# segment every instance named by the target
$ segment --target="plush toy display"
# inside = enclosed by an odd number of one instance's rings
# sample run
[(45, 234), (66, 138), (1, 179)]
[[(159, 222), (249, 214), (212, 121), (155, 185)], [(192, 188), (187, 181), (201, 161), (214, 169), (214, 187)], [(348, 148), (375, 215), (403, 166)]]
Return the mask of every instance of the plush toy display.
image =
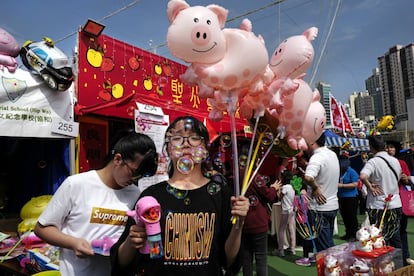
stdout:
[(357, 249), (361, 251), (367, 252), (371, 252), (373, 250), (373, 246), (370, 233), (368, 228), (366, 227), (362, 227), (362, 228), (358, 230), (356, 234), (356, 238), (358, 242)]
[(341, 267), (339, 265), (338, 259), (335, 257), (331, 255), (329, 255), (325, 257), (325, 270), (324, 275), (327, 276), (339, 276), (343, 275)]

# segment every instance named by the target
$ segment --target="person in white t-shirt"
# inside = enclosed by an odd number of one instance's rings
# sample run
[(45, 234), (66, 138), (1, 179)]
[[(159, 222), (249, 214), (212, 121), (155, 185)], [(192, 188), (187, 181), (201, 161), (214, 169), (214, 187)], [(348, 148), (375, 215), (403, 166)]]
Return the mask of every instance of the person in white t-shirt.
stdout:
[[(402, 170), (398, 159), (388, 154), (385, 150), (385, 144), (381, 137), (375, 136), (369, 136), (368, 139), (371, 153), (375, 156), (368, 160), (360, 172), (360, 178), (362, 182), (367, 188), (367, 200), (366, 205), (369, 217), (370, 224), (374, 224), (381, 229), (383, 235), (386, 243), (396, 248), (401, 248), (402, 246), (399, 228), (402, 212), (402, 205), (399, 193), (399, 189), (398, 182), (401, 176)], [(387, 210), (384, 215), (385, 206), (387, 206)]]
[(83, 276), (99, 276), (110, 275), (111, 270), (110, 257), (95, 253), (91, 244), (93, 240), (111, 239), (115, 241), (122, 234), (128, 218), (125, 212), (134, 208), (135, 203), (139, 196), (137, 182), (140, 177), (146, 175), (153, 175), (156, 171), (158, 159), (154, 142), (146, 135), (129, 131), (120, 138), (115, 144), (108, 156), (106, 165), (102, 169), (93, 170), (70, 176), (60, 185), (47, 206), (40, 216), (35, 229), (35, 234), (46, 242), (60, 248), (59, 270), (62, 276), (70, 275)]
[[(334, 246), (333, 236), (336, 216), (339, 208), (339, 204), (337, 195), (338, 189), (338, 181), (340, 173), (339, 161), (336, 154), (325, 146), (325, 133), (323, 133), (316, 142), (308, 145), (308, 150), (311, 155), (308, 164), (306, 168), (304, 177), (305, 183), (310, 189), (308, 189), (308, 196), (309, 200), (308, 205), (309, 209), (318, 219), (322, 221), (319, 231), (314, 240), (318, 252)], [(295, 261), (298, 265), (308, 264), (306, 258)], [(309, 248), (309, 244), (304, 246), (304, 256), (306, 257), (305, 249)], [(304, 242), (309, 243), (309, 241)]]

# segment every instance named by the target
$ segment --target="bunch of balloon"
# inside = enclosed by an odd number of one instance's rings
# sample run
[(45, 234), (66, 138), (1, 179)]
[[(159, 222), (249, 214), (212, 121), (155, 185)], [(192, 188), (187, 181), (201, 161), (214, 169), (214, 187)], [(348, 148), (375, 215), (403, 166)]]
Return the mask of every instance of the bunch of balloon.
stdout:
[[(181, 80), (192, 85), (199, 85), (199, 96), (206, 99), (212, 107), (209, 117), (214, 120), (221, 120), (225, 111), (229, 114), (231, 125), (231, 135), (233, 147), (233, 156), (234, 168), (238, 167), (238, 158), (235, 119), (235, 112), (239, 99), (248, 93), (262, 90), (265, 83), (273, 79), (273, 74), (268, 65), (268, 55), (263, 38), (252, 33), (252, 23), (247, 19), (243, 20), (239, 29), (224, 28), (228, 12), (225, 8), (214, 4), (206, 6), (189, 6), (184, 0), (170, 0), (168, 3), (167, 14), (170, 24), (167, 34), (167, 45), (172, 55), (190, 64), (185, 73), (180, 76)], [(239, 170), (234, 170), (235, 195), (240, 195), (239, 176)]]
[[(293, 151), (291, 151), (292, 156), (303, 150), (307, 150), (307, 143), (312, 143), (320, 136), (324, 129), (326, 120), (323, 106), (318, 105), (314, 100), (320, 96), (316, 89), (313, 93), (310, 87), (303, 79), (314, 58), (314, 50), (311, 43), (316, 37), (319, 30), (315, 27), (311, 27), (305, 31), (302, 35), (295, 35), (284, 40), (274, 51), (271, 57), (268, 65), (273, 74), (273, 78), (269, 83), (265, 82), (262, 90), (257, 93), (250, 93), (244, 97), (240, 107), (242, 115), (247, 118), (255, 118), (255, 125), (253, 133), (257, 133), (257, 128), (265, 128), (258, 123), (264, 121), (263, 118), (259, 119), (264, 113), (269, 131), (259, 131), (258, 143), (260, 143), (265, 133), (269, 132), (274, 135), (274, 142), (270, 144), (265, 154), (261, 159), (255, 171), (252, 173), (252, 163), (256, 163), (255, 158), (258, 146), (252, 155), (252, 144), (250, 148), (249, 156), (254, 157), (248, 161), (251, 162), (248, 169), (246, 171), (242, 188), (242, 193), (247, 189), (262, 163), (273, 146), (277, 143), (284, 144), (280, 141), (286, 141), (288, 145)], [(312, 105), (312, 112), (308, 111)], [(311, 128), (316, 131), (311, 133)], [(309, 124), (304, 122), (309, 120)]]

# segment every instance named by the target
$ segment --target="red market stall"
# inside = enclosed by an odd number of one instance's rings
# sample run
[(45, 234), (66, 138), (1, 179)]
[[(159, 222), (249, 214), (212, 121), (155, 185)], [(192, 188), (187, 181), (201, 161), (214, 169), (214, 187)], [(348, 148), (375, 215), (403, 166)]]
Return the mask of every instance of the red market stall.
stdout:
[[(84, 171), (97, 166), (103, 157), (111, 132), (110, 125), (112, 121), (134, 122), (134, 114), (138, 103), (150, 106), (161, 107), (164, 113), (169, 115), (170, 120), (183, 115), (191, 115), (202, 121), (207, 119), (211, 106), (208, 105), (206, 99), (198, 97), (198, 87), (189, 85), (181, 81), (179, 76), (186, 71), (186, 66), (103, 34), (96, 37), (91, 36), (80, 30), (78, 37), (78, 56), (77, 101), (74, 114), (78, 115), (80, 144), (78, 155), (79, 164), (79, 171)], [(220, 122), (210, 122), (216, 131), (220, 133), (231, 131), (230, 117), (226, 115)], [(248, 124), (246, 120), (242, 119), (236, 110), (236, 129), (238, 133), (243, 133)]]

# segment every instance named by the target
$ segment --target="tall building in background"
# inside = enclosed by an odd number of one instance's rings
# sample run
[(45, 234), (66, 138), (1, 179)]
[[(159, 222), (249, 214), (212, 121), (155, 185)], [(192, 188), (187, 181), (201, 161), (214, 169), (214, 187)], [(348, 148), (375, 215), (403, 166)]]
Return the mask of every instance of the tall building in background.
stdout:
[(379, 71), (380, 75), (380, 84), (382, 92), (382, 96), (383, 110), (385, 115), (393, 115), (397, 117), (407, 117), (407, 99), (414, 97), (414, 66), (413, 62), (414, 52), (414, 44), (410, 44), (406, 46), (397, 45), (391, 48), (382, 56), (378, 58)]
[(374, 106), (373, 105), (374, 110), (374, 114), (376, 118), (381, 118), (384, 114), (382, 100), (382, 92), (380, 84), (380, 77), (379, 68), (375, 68), (374, 70), (373, 68), (372, 74), (365, 82), (366, 89), (368, 92), (371, 97), (372, 95)]
[(355, 105), (355, 99), (358, 95), (358, 93), (357, 92), (353, 92), (349, 97), (349, 115), (353, 120), (357, 118), (356, 114)]
[(402, 70), (403, 86), (405, 99), (409, 99), (414, 98), (414, 46), (413, 42), (400, 50), (401, 70)]
[(369, 94), (368, 90), (364, 92), (359, 92), (357, 97), (355, 99), (355, 109), (357, 117), (358, 118), (365, 121), (369, 121), (373, 119), (374, 115), (374, 106), (373, 97)]
[(320, 101), (324, 107), (326, 112), (326, 124), (327, 128), (330, 128), (332, 125), (331, 121), (330, 102), (330, 96), (332, 89), (331, 90), (331, 85), (320, 81), (316, 84), (316, 88), (317, 88), (321, 96)]

